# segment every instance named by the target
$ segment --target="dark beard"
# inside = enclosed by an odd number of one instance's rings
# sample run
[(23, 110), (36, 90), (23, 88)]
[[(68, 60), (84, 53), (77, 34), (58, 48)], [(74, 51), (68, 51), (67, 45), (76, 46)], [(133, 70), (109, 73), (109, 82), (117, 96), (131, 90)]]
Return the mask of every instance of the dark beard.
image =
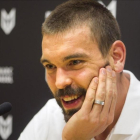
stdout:
[(58, 104), (62, 109), (62, 113), (64, 114), (64, 118), (67, 123), (68, 121), (73, 115), (74, 114), (81, 108), (75, 109), (73, 109), (66, 111), (63, 106), (61, 102), (61, 101), (60, 97), (68, 95), (68, 96), (75, 95), (85, 96), (86, 94), (86, 89), (80, 87), (76, 88), (75, 89), (70, 86), (68, 86), (64, 89), (60, 89), (56, 92), (54, 96)]

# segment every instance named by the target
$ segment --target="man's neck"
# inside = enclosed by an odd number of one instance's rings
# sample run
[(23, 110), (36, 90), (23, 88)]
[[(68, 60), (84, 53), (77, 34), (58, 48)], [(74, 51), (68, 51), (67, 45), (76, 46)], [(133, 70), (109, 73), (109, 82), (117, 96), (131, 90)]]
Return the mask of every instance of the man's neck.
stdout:
[(126, 73), (123, 72), (123, 73), (117, 76), (117, 94), (118, 94), (116, 106), (114, 117), (114, 120), (112, 124), (108, 126), (104, 132), (94, 138), (97, 140), (105, 140), (111, 131), (113, 127), (114, 127), (118, 120), (122, 111), (126, 98), (128, 91), (130, 83), (130, 75)]

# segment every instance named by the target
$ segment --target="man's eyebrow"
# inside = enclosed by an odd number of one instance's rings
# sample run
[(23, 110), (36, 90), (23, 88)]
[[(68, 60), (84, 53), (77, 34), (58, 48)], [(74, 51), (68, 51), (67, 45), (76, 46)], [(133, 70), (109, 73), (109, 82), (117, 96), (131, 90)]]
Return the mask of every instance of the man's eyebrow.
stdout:
[[(77, 53), (75, 54), (69, 55), (63, 58), (63, 61), (66, 61), (70, 59), (77, 58), (88, 58), (88, 55), (81, 53)], [(51, 63), (49, 60), (41, 58), (40, 61), (42, 64), (46, 62), (47, 63)]]
[(50, 63), (50, 61), (46, 59), (41, 58), (40, 61), (42, 64), (45, 63), (45, 62)]
[(88, 58), (88, 55), (87, 55), (83, 53), (78, 53), (74, 54), (67, 56), (63, 58), (63, 61), (66, 61), (70, 59), (77, 58)]

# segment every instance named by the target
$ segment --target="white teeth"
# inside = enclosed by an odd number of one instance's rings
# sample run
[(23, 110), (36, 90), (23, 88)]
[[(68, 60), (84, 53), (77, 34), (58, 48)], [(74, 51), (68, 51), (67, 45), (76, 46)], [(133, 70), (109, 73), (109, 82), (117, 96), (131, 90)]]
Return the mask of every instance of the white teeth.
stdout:
[(71, 95), (73, 96), (65, 97), (62, 99), (65, 101), (70, 101), (78, 98), (80, 96), (75, 95)]
[(74, 99), (76, 99), (80, 96), (74, 96)]

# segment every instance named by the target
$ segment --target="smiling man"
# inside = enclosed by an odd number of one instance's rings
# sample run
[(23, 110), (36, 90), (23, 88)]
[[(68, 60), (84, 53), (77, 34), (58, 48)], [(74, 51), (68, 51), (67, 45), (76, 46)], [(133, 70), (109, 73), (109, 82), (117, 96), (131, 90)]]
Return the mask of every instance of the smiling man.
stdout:
[(50, 99), (47, 103), (34, 117), (21, 134), (19, 140), (89, 140), (93, 139), (98, 140), (135, 140), (140, 138), (140, 117), (139, 119), (140, 113), (139, 109), (140, 101), (140, 83), (130, 71), (123, 70), (125, 62), (126, 54), (125, 46), (120, 39), (120, 31), (116, 20), (107, 9), (95, 1), (87, 0), (71, 0), (58, 6), (44, 22), (42, 28), (42, 33), (43, 37), (42, 42), (42, 53), (41, 62), (45, 68), (47, 83), (53, 93), (54, 99)]
[(58, 33), (55, 35), (48, 35), (44, 34), (42, 44), (42, 56), (41, 61), (46, 69), (46, 73), (48, 84), (57, 102), (61, 107), (63, 110), (64, 116), (66, 121), (76, 112), (80, 109), (83, 103), (86, 93), (86, 91), (92, 78), (96, 76), (98, 76), (98, 72), (100, 68), (105, 66), (106, 65), (108, 61), (104, 59), (100, 51), (96, 42), (91, 39), (90, 34), (90, 29), (83, 25), (83, 27), (79, 27), (71, 29), (62, 34), (63, 33)]

